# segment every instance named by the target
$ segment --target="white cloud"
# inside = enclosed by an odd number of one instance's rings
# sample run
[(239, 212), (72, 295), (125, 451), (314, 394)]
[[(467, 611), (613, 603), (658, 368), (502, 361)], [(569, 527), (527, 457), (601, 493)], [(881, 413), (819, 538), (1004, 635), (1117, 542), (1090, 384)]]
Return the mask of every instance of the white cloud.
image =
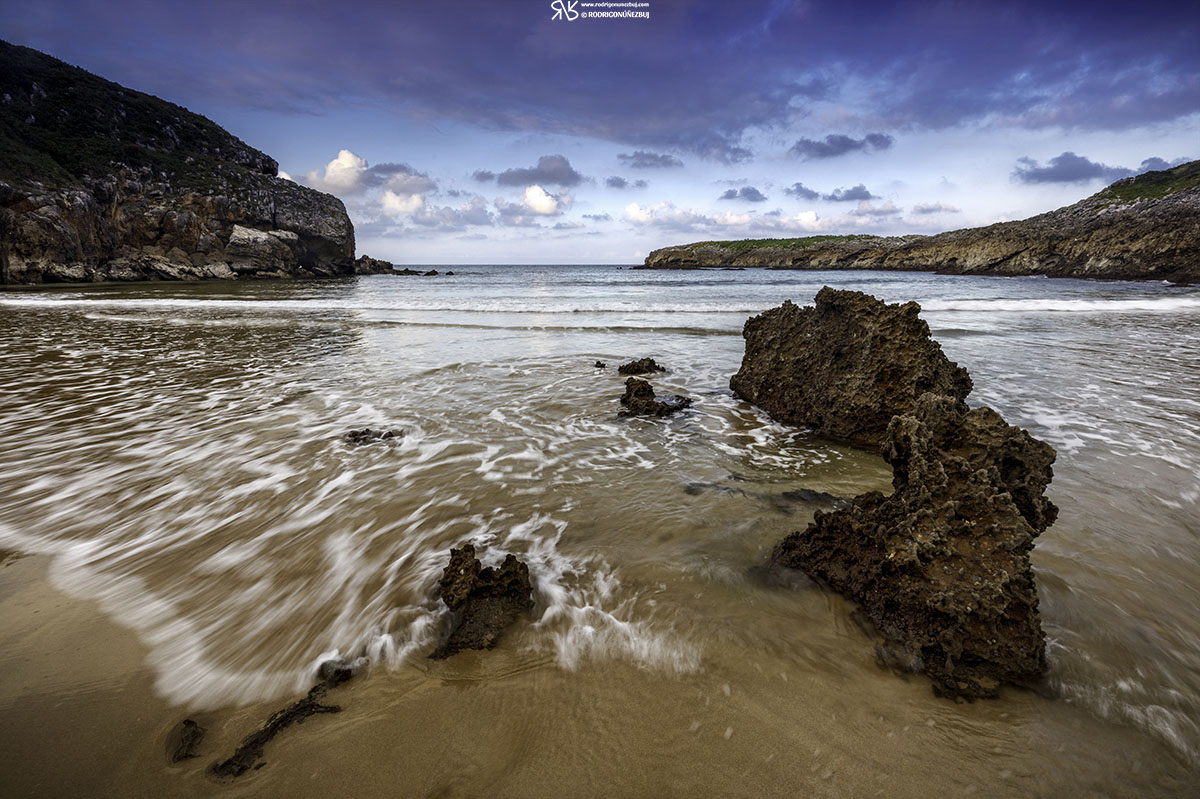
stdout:
[(285, 171), (279, 169), (277, 177), (293, 182), (295, 182), (291, 175)]
[(524, 190), (524, 201), (529, 210), (536, 214), (543, 215), (555, 215), (560, 213), (560, 199), (548, 193), (538, 185), (531, 185)]
[(324, 174), (315, 169), (306, 173), (306, 183), (314, 188), (336, 194), (353, 194), (361, 191), (367, 187), (368, 164), (365, 159), (346, 149), (341, 149), (336, 158), (329, 162), (324, 169)]
[(413, 214), (425, 207), (424, 198), (421, 194), (399, 194), (388, 189), (382, 196), (382, 205), (384, 213), (397, 217), (404, 214)]

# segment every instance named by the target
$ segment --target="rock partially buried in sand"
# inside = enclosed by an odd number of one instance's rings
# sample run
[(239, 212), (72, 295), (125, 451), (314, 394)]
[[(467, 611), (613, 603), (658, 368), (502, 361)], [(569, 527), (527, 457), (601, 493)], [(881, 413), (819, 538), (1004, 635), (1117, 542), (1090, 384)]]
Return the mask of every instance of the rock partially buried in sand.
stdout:
[(661, 366), (652, 358), (647, 357), (618, 366), (618, 373), (624, 375), (636, 375), (653, 373), (666, 371), (665, 367)]
[(738, 396), (762, 408), (777, 421), (811, 427), (816, 434), (864, 446), (878, 446), (893, 416), (910, 412), (920, 396), (928, 391), (964, 400), (973, 386), (966, 370), (949, 361), (919, 315), (917, 303), (887, 304), (865, 293), (824, 288), (816, 295), (815, 307), (800, 308), (789, 301), (748, 320), (744, 326), (745, 353), (740, 369), (729, 385)]
[(601, 369), (605, 369), (607, 365), (604, 361), (597, 360), (594, 364), (594, 368)]
[(626, 390), (620, 401), (622, 405), (626, 406), (626, 410), (620, 411), (619, 416), (631, 416), (640, 415), (660, 417), (664, 417), (691, 406), (692, 402), (690, 398), (675, 395), (664, 401), (656, 398), (653, 388), (648, 382), (640, 378), (630, 377), (625, 382)]
[(206, 729), (192, 719), (184, 719), (172, 732), (168, 742), (168, 759), (170, 763), (175, 764), (187, 759), (194, 758), (199, 756), (198, 748), (206, 733)]
[(377, 430), (370, 428), (364, 428), (360, 430), (353, 430), (347, 433), (343, 436), (343, 440), (348, 444), (354, 446), (360, 446), (381, 441), (389, 440), (400, 437), (404, 435), (402, 431), (399, 432), (391, 430)]
[(882, 635), (902, 648), (904, 662), (932, 677), (938, 695), (972, 698), (995, 696), (1002, 683), (1026, 684), (1037, 680), (1045, 669), (1045, 639), (1040, 624), (1037, 595), (1029, 557), (1036, 536), (1054, 521), (1058, 510), (1043, 494), (1052, 477), (1053, 448), (1006, 422), (990, 407), (972, 409), (953, 397), (924, 394), (909, 415), (896, 416), (888, 426), (882, 454), (894, 470), (892, 495), (871, 492), (855, 498), (849, 508), (816, 514), (808, 529), (788, 535), (773, 551), (772, 563), (802, 570), (856, 602)]
[(448, 608), (456, 613), (456, 619), (448, 635), (429, 657), (436, 660), (447, 658), (465, 649), (489, 649), (494, 647), (503, 631), (520, 616), (529, 612), (533, 608), (532, 589), (527, 565), (509, 553), (498, 568), (484, 568), (477, 558), (474, 546), (468, 543), (451, 551), (450, 561), (439, 581), (439, 595)]

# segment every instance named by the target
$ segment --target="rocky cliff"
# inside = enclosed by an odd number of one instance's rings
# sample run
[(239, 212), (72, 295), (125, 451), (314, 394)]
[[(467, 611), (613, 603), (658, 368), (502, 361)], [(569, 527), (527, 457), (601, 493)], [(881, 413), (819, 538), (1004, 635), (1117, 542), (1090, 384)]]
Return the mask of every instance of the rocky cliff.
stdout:
[(33, 50), (0, 42), (0, 249), (0, 284), (125, 280), (354, 275), (354, 230), (341, 200), (277, 177), (278, 163), (206, 119), (179, 106), (121, 86)]
[(818, 236), (800, 239), (706, 242), (662, 248), (649, 253), (642, 268), (762, 267), (792, 269), (872, 269), (992, 275), (1045, 275), (1059, 277), (1168, 280), (1189, 283), (1200, 282), (1200, 160), (1172, 168), (1123, 179), (1078, 203), (1027, 219), (927, 236), (874, 237), (870, 236)]

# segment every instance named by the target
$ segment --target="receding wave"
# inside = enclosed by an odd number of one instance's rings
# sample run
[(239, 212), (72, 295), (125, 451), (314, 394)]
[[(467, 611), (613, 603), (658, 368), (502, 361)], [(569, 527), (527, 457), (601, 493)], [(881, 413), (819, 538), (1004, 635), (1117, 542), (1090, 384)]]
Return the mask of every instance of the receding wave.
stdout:
[(1022, 312), (1126, 313), (1138, 312), (1176, 313), (1182, 311), (1200, 311), (1200, 297), (1194, 296), (1172, 297), (1125, 299), (962, 299), (932, 300), (921, 302), (923, 311)]

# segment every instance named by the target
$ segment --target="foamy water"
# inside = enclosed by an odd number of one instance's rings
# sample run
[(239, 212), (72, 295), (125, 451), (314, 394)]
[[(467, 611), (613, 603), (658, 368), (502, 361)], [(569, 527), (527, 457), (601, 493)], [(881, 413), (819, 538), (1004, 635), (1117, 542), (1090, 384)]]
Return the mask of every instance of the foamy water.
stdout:
[[(473, 540), (489, 564), (512, 552), (528, 562), (535, 585), (533, 620), (505, 640), (522, 657), (572, 674), (625, 663), (658, 680), (700, 679), (732, 652), (790, 652), (816, 683), (838, 679), (845, 640), (826, 645), (779, 616), (796, 598), (755, 584), (748, 572), (783, 534), (804, 524), (815, 507), (781, 497), (795, 487), (846, 495), (887, 486), (891, 474), (875, 456), (814, 441), (732, 398), (727, 381), (740, 362), (744, 319), (788, 299), (804, 304), (825, 284), (868, 291), (890, 301), (916, 300), (947, 353), (972, 372), (975, 404), (989, 404), (1060, 451), (1051, 493), (1063, 514), (1034, 550), (1051, 664), (1048, 706), (1082, 706), (1098, 724), (1114, 722), (1163, 745), (1182, 763), (1200, 764), (1200, 580), (1200, 391), (1200, 293), (1164, 285), (854, 273), (764, 272), (646, 273), (603, 267), (471, 267), (440, 278), (374, 277), (340, 282), (121, 286), (0, 294), (0, 547), (53, 555), (52, 580), (64, 590), (93, 600), (146, 643), (160, 693), (176, 704), (208, 709), (289, 696), (310, 684), (316, 664), (329, 657), (365, 658), (374, 668), (399, 671), (422, 661), (448, 620), (433, 591), (451, 546)], [(695, 398), (694, 408), (670, 420), (619, 420), (617, 364), (646, 354), (671, 367), (655, 387)], [(341, 435), (364, 425), (404, 432), (398, 439), (354, 448)], [(824, 604), (800, 610), (806, 630), (831, 624)], [(747, 600), (775, 609), (747, 622)]]

